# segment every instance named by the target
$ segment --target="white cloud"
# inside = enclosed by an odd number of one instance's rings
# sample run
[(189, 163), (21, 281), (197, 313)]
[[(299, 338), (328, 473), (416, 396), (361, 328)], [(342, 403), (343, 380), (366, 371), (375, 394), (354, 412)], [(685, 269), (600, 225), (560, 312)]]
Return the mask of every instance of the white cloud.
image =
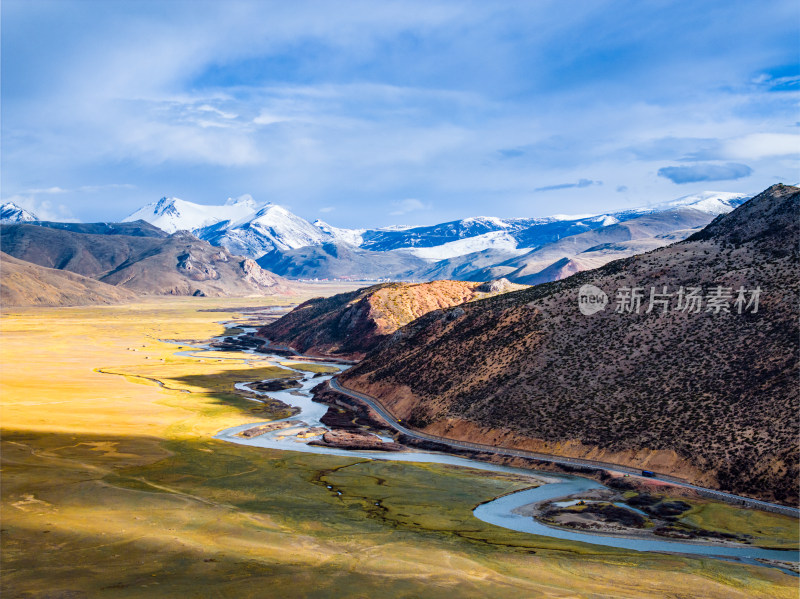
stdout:
[(56, 194), (67, 193), (68, 190), (55, 186), (47, 188), (39, 189), (30, 189), (25, 191), (25, 193), (36, 195), (41, 194)]
[(426, 204), (415, 198), (409, 198), (398, 201), (392, 202), (392, 204), (396, 209), (388, 214), (394, 216), (403, 215), (412, 212), (431, 209), (430, 205)]
[(238, 117), (236, 113), (226, 112), (221, 110), (208, 104), (205, 104), (198, 106), (197, 110), (201, 112), (211, 112), (225, 119), (234, 119)]
[[(391, 198), (413, 196), (435, 199), (435, 219), (488, 212), (520, 216), (549, 213), (549, 191), (532, 202), (529, 191), (551, 181), (604, 180), (588, 194), (562, 188), (559, 200), (575, 212), (589, 211), (588, 200), (612, 208), (622, 197), (613, 190), (628, 185), (630, 199), (672, 200), (672, 188), (657, 174), (658, 168), (688, 159), (747, 163), (754, 169), (748, 185), (765, 187), (775, 173), (791, 173), (798, 139), (777, 133), (796, 120), (796, 95), (766, 92), (771, 79), (753, 75), (775, 66), (787, 52), (779, 47), (789, 19), (776, 18), (777, 5), (726, 9), (742, 15), (730, 20), (701, 7), (674, 11), (677, 16), (654, 19), (645, 3), (618, 16), (601, 6), (582, 6), (564, 15), (557, 2), (496, 3), (407, 0), (381, 3), (353, 0), (344, 3), (236, 1), (204, 4), (119, 2), (107, 10), (93, 11), (83, 2), (60, 1), (46, 10), (18, 1), (5, 20), (3, 89), (4, 187), (9, 193), (54, 194), (91, 214), (105, 210), (104, 219), (131, 202), (172, 192), (210, 200), (243, 188), (303, 207), (328, 205), (352, 220), (384, 218), (388, 207), (396, 216), (421, 208), (391, 204)], [(135, 180), (138, 193), (107, 194), (103, 201), (67, 194), (82, 191), (78, 178), (95, 173), (98, 180)], [(622, 55), (597, 67), (608, 48)], [(517, 151), (513, 161), (496, 158), (503, 148)], [(625, 60), (626, 48), (637, 48), (635, 60)], [(31, 46), (30, 31), (41, 41)]]
[(262, 112), (260, 115), (253, 119), (253, 123), (265, 126), (285, 122), (292, 120), (291, 118), (270, 114), (266, 112)]
[(726, 141), (723, 146), (724, 155), (733, 159), (754, 160), (782, 156), (800, 156), (800, 135), (777, 133), (754, 133)]

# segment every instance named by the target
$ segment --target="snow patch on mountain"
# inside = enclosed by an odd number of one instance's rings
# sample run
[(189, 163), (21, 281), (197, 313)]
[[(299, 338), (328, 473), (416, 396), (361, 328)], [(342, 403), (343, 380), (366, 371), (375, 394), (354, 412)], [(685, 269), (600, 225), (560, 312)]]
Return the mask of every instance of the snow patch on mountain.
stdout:
[(493, 231), (484, 234), (465, 238), (430, 247), (418, 247), (397, 249), (392, 251), (407, 253), (429, 261), (439, 261), (489, 249), (495, 249), (517, 254), (527, 253), (529, 249), (518, 249), (516, 239), (506, 231)]

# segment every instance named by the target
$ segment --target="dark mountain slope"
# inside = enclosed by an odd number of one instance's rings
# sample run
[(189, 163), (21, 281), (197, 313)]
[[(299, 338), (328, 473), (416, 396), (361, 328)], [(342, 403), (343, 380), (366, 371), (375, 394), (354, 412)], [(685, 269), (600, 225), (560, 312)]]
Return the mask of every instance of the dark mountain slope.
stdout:
[[(798, 499), (798, 445), (800, 402), (798, 395), (798, 293), (800, 285), (800, 189), (776, 185), (682, 242), (552, 283), (426, 315), (405, 327), (341, 378), (345, 385), (380, 398), (397, 416), (419, 428), (452, 437), (622, 463), (672, 473), (713, 487), (794, 504)], [(680, 287), (702, 287), (705, 298), (718, 286), (733, 289), (728, 313), (709, 311), (707, 300), (697, 314), (677, 310), (677, 294), (670, 299), (670, 310), (646, 313), (651, 287), (661, 291), (676, 293)], [(605, 310), (586, 317), (578, 309), (579, 289), (585, 284), (593, 284), (607, 293), (611, 303)], [(616, 312), (616, 293), (623, 288), (641, 288), (646, 296), (638, 313)], [(758, 311), (734, 304), (739, 287), (762, 290)]]

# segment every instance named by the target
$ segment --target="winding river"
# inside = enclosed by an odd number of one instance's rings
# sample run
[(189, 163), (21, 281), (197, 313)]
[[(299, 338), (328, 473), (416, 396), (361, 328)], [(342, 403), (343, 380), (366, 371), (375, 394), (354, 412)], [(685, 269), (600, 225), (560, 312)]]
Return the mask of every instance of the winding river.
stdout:
[[(625, 538), (597, 533), (584, 533), (545, 525), (530, 517), (514, 513), (515, 509), (525, 505), (566, 496), (584, 491), (603, 488), (602, 484), (582, 477), (503, 466), (441, 453), (412, 451), (406, 452), (357, 451), (308, 445), (307, 441), (287, 434), (285, 430), (277, 430), (249, 439), (236, 436), (240, 431), (256, 426), (252, 423), (222, 430), (215, 438), (239, 444), (276, 449), (374, 459), (415, 462), (440, 463), (489, 471), (513, 473), (531, 477), (539, 475), (547, 479), (559, 481), (543, 484), (536, 488), (513, 493), (480, 505), (474, 511), (474, 516), (485, 522), (512, 530), (567, 540), (638, 551), (665, 552), (715, 557), (762, 565), (757, 559), (799, 562), (800, 558), (798, 551), (764, 549), (750, 546), (725, 546), (693, 543), (682, 541)], [(270, 392), (262, 392), (249, 388), (249, 383), (238, 383), (236, 387), (256, 395), (268, 396), (300, 409), (299, 414), (283, 420), (311, 426), (324, 426), (319, 420), (327, 412), (327, 406), (312, 400), (311, 388), (323, 381), (330, 379), (331, 375), (320, 376), (283, 366), (302, 375), (301, 388)], [(284, 363), (294, 358), (264, 355), (258, 357)], [(185, 355), (198, 355), (211, 350), (206, 346), (200, 349), (180, 352)], [(315, 361), (314, 363), (335, 367), (341, 371), (345, 368), (342, 364)]]

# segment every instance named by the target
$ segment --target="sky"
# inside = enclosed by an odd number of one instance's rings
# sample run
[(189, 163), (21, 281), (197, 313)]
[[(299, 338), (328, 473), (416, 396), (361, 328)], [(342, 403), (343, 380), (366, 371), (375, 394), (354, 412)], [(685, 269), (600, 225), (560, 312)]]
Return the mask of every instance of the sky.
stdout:
[(250, 193), (259, 202), (272, 201), (308, 219), (321, 218), (338, 227), (432, 224), (472, 216), (520, 217), (601, 212), (650, 205), (706, 190), (756, 193), (775, 183), (800, 182), (800, 3), (789, 1), (537, 1), (341, 0), (313, 1), (157, 0), (3, 0), (1, 10), (2, 200), (16, 202), (50, 220), (114, 221), (165, 195), (208, 205)]

